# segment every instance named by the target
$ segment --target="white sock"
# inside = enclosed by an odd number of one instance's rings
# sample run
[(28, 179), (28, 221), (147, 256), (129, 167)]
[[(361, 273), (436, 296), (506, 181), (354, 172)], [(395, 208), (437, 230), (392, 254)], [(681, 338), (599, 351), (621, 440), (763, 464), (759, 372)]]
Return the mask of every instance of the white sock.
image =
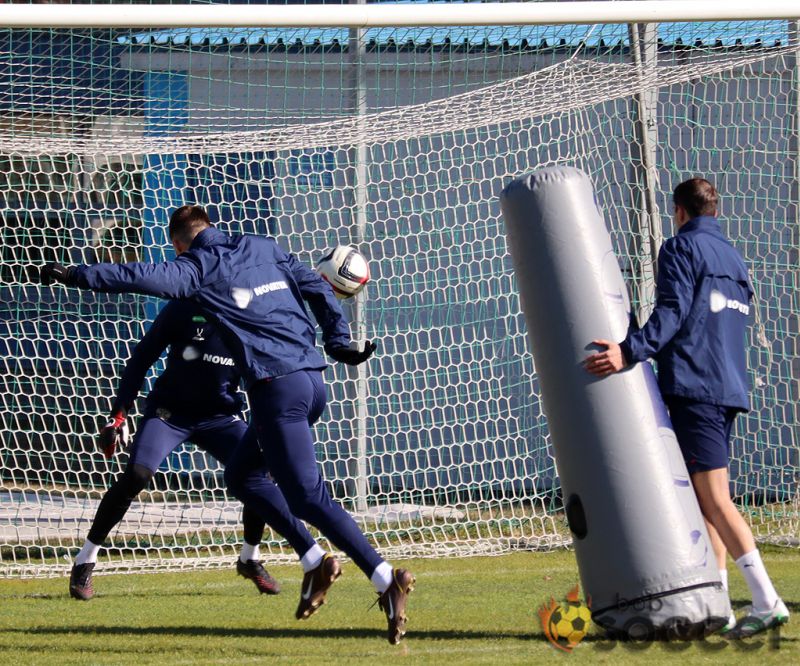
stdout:
[(757, 549), (743, 555), (735, 562), (744, 577), (751, 592), (754, 611), (762, 611), (771, 610), (779, 598), (766, 571), (758, 550)]
[(723, 587), (726, 592), (729, 591), (728, 582), (728, 573), (727, 569), (719, 569), (719, 573)]
[(241, 550), (239, 558), (241, 562), (245, 563), (249, 560), (258, 560), (259, 556), (259, 544), (253, 545), (244, 542)]
[(379, 593), (385, 592), (391, 584), (393, 580), (393, 567), (388, 563), (383, 560), (375, 569), (371, 577), (371, 581)]
[(80, 565), (90, 563), (96, 563), (98, 554), (98, 553), (102, 545), (97, 545), (87, 540), (86, 541), (76, 557), (74, 561), (75, 564)]
[(325, 555), (325, 551), (316, 543), (301, 557), (301, 564), (305, 573), (314, 569), (319, 565)]

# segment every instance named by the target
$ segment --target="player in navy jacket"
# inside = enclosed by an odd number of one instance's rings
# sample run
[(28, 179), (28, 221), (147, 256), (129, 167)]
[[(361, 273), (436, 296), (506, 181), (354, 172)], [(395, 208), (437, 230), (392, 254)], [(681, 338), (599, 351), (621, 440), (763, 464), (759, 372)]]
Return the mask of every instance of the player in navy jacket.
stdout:
[[(191, 441), (225, 465), (246, 435), (247, 427), (241, 415), (242, 400), (238, 390), (240, 376), (218, 332), (196, 304), (188, 300), (176, 300), (168, 303), (160, 312), (134, 350), (122, 374), (109, 421), (101, 431), (98, 442), (107, 457), (111, 457), (118, 446), (127, 444), (126, 415), (130, 412), (148, 370), (169, 347), (166, 365), (147, 397), (144, 412), (132, 444), (126, 469), (108, 490), (101, 501), (84, 545), (75, 560), (70, 577), (70, 593), (73, 598), (87, 600), (94, 596), (92, 575), (99, 550), (110, 532), (124, 516), (136, 496), (148, 486), (155, 472), (173, 450), (186, 441)], [(255, 510), (245, 505), (243, 512), (244, 544), (236, 565), (239, 574), (252, 580), (261, 593), (277, 594), (281, 588), (258, 561), (258, 546), (263, 535), (264, 521)], [(268, 517), (272, 526), (289, 540), (301, 556), (313, 548), (319, 548), (303, 524), (292, 515), (284, 498), (273, 482), (264, 478), (261, 491), (271, 508)]]
[[(42, 283), (61, 282), (70, 286), (108, 292), (132, 292), (170, 298), (191, 298), (216, 324), (244, 380), (250, 404), (253, 437), (244, 441), (226, 467), (227, 489), (264, 516), (261, 489), (265, 476), (257, 472), (267, 467), (289, 503), (293, 514), (317, 527), (334, 545), (345, 551), (373, 582), (388, 620), (388, 640), (398, 643), (405, 632), (405, 607), (415, 579), (406, 569), (393, 569), (369, 543), (349, 514), (330, 498), (316, 462), (311, 425), (320, 417), (327, 401), (320, 371), (327, 366), (316, 348), (315, 328), (305, 307), (309, 307), (321, 329), (326, 352), (335, 360), (353, 365), (366, 361), (376, 348), (368, 341), (363, 351), (351, 349), (349, 327), (329, 285), (312, 270), (281, 249), (273, 239), (246, 235), (227, 235), (212, 227), (205, 211), (199, 206), (183, 206), (172, 213), (168, 233), (178, 256), (175, 260), (159, 264), (106, 264), (72, 267), (50, 264), (42, 270)], [(307, 618), (318, 608), (342, 568), (334, 556), (318, 553), (303, 560), (305, 572), (297, 618)]]
[(600, 378), (652, 357), (657, 364), (659, 382), (715, 551), (723, 582), (727, 588), (726, 552), (730, 553), (751, 589), (753, 604), (737, 624), (733, 616), (726, 629), (744, 637), (788, 621), (789, 612), (776, 592), (763, 565), (751, 531), (731, 500), (728, 477), (728, 463), (731, 432), (737, 413), (749, 410), (745, 339), (752, 289), (745, 264), (738, 252), (723, 235), (717, 217), (718, 194), (706, 179), (694, 178), (680, 184), (673, 193), (677, 234), (663, 244), (658, 257), (657, 298), (653, 312), (641, 329), (632, 329), (620, 344), (600, 339), (593, 342), (606, 350), (587, 357), (586, 368)]

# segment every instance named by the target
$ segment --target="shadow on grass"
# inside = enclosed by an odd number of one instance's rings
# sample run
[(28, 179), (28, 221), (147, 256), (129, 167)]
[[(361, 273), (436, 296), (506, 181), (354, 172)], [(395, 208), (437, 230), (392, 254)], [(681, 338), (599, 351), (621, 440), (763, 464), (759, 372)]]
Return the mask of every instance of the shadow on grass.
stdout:
[[(735, 612), (741, 610), (744, 606), (748, 606), (753, 602), (749, 599), (731, 599), (731, 604)], [(791, 601), (784, 599), (785, 604), (791, 613), (800, 613), (800, 602), (796, 601)]]
[[(358, 628), (261, 628), (263, 629), (189, 626), (163, 627), (123, 627), (87, 625), (64, 626), (0, 629), (0, 635), (11, 635), (37, 637), (56, 637), (80, 634), (86, 638), (135, 636), (152, 637), (167, 637), (253, 639), (367, 639), (385, 642), (385, 630)], [(491, 641), (497, 643), (507, 641), (539, 642), (547, 646), (548, 640), (542, 632), (504, 632), (457, 630), (412, 630), (407, 634), (407, 639), (413, 641), (429, 640), (434, 641)], [(781, 645), (796, 644), (799, 640), (771, 633), (744, 641), (728, 641), (718, 636), (711, 637), (705, 645), (700, 641), (693, 641), (688, 644), (673, 642), (668, 643), (654, 642), (666, 649), (677, 653), (695, 646), (697, 650), (710, 649), (715, 652), (726, 647), (739, 651), (749, 652), (763, 648), (773, 650)], [(651, 643), (629, 643), (612, 641), (597, 633), (591, 633), (583, 639), (582, 644), (595, 645), (599, 650), (606, 651), (616, 649), (642, 651), (652, 647)]]
[[(240, 591), (232, 592), (227, 588), (200, 588), (181, 590), (167, 590), (157, 589), (158, 598), (202, 597), (206, 598), (211, 597), (237, 597), (252, 596), (253, 587), (251, 583), (246, 584), (242, 583)], [(96, 592), (94, 599), (106, 599), (110, 601), (125, 599), (152, 599), (156, 592), (155, 588), (137, 590), (111, 591), (101, 590)], [(15, 601), (24, 600), (71, 600), (69, 593), (65, 592), (40, 593), (36, 592), (17, 594), (0, 594), (0, 601), (7, 600)]]
[[(239, 628), (188, 626), (158, 627), (136, 627), (84, 625), (0, 629), (0, 634), (19, 634), (36, 636), (47, 635), (70, 635), (81, 634), (87, 636), (168, 636), (252, 638), (376, 638), (385, 639), (385, 630), (362, 628), (260, 628)], [(542, 633), (476, 631), (462, 630), (412, 630), (408, 635), (419, 639), (442, 640), (547, 640)], [(599, 639), (601, 637), (587, 636), (586, 641)]]

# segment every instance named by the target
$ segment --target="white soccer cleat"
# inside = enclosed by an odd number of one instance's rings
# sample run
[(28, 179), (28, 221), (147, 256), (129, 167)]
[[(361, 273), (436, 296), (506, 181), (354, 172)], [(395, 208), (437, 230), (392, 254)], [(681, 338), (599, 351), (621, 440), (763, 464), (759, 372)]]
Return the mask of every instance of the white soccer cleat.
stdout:
[(779, 598), (771, 609), (764, 611), (755, 611), (751, 606), (745, 607), (745, 615), (737, 624), (731, 635), (736, 638), (746, 638), (770, 629), (784, 624), (788, 622), (790, 614), (784, 602)]

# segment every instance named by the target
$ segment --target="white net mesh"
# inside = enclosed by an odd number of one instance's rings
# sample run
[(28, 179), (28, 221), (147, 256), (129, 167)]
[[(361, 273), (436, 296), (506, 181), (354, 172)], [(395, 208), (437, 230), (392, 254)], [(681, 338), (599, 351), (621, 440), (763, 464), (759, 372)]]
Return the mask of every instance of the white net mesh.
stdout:
[[(668, 233), (667, 197), (676, 181), (695, 174), (709, 175), (722, 192), (724, 225), (753, 271), (759, 316), (750, 350), (754, 410), (738, 424), (731, 471), (733, 486), (759, 537), (781, 542), (797, 541), (797, 447), (798, 85), (796, 51), (785, 43), (787, 25), (719, 25), (729, 42), (711, 47), (676, 45), (675, 26), (661, 25), (657, 61), (633, 58), (628, 43), (583, 42), (593, 28), (549, 28), (557, 47), (522, 41), (521, 30), (472, 29), (467, 47), (452, 28), (446, 41), (402, 48), (408, 31), (395, 31), (371, 47), (366, 37), (358, 60), (328, 37), (299, 32), (301, 46), (284, 34), (237, 45), (214, 38), (146, 37), (104, 32), (7, 31), (0, 36), (0, 203), (2, 213), (1, 426), (0, 575), (62, 574), (87, 531), (102, 492), (127, 461), (124, 454), (108, 463), (94, 447), (94, 436), (109, 405), (120, 369), (159, 306), (152, 299), (97, 295), (35, 285), (26, 270), (43, 262), (162, 260), (166, 255), (165, 222), (174, 206), (199, 202), (224, 230), (272, 235), (309, 264), (336, 243), (356, 243), (370, 259), (373, 278), (362, 301), (346, 305), (356, 338), (379, 339), (382, 348), (364, 375), (338, 366), (327, 371), (330, 405), (316, 429), (319, 459), (333, 494), (353, 511), (376, 546), (388, 557), (503, 552), (513, 548), (545, 548), (568, 543), (557, 477), (496, 200), (507, 180), (539, 167), (569, 163), (589, 172), (635, 297), (647, 299), (649, 253), (640, 213), (650, 195)], [(225, 496), (219, 465), (189, 444), (172, 455), (111, 537), (102, 567), (108, 571), (227, 565), (241, 538), (240, 507)], [(292, 557), (281, 540), (269, 533), (262, 552), (271, 560)], [(736, 46), (736, 38), (763, 35), (759, 48)]]

